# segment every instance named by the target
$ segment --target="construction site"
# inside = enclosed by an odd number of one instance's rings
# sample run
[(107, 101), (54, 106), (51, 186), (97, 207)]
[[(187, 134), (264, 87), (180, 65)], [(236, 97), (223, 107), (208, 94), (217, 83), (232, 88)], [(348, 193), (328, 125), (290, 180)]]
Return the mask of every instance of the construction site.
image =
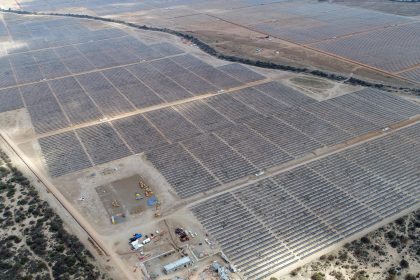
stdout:
[[(88, 238), (82, 239), (114, 279), (265, 279), (282, 276), (297, 268), (418, 208), (420, 204), (420, 108), (418, 96), (403, 90), (387, 91), (380, 87), (348, 83), (350, 78), (336, 80), (310, 74), (263, 68), (219, 59), (198, 48), (195, 41), (156, 31), (140, 30), (124, 24), (100, 20), (100, 16), (111, 12), (90, 7), (97, 19), (44, 14), (40, 11), (75, 12), (65, 0), (60, 7), (22, 3), (21, 10), (37, 7), (37, 13), (18, 14), (14, 5), (0, 13), (0, 122), (1, 148), (22, 162), (28, 176), (48, 195), (59, 201), (68, 213), (65, 222), (77, 224)], [(292, 33), (276, 21), (260, 24), (261, 16), (273, 5), (273, 11), (291, 12), (298, 19), (326, 21), (343, 5), (329, 3), (285, 3), (243, 6), (243, 1), (233, 1), (235, 8), (212, 12), (203, 18), (202, 25), (218, 16), (217, 24), (242, 24), (241, 9), (254, 15), (252, 28), (265, 34), (254, 34), (257, 39), (269, 42), (276, 36), (316, 49), (335, 53), (360, 64), (355, 72), (358, 77), (366, 70), (370, 80), (397, 81), (400, 87), (416, 88), (418, 61), (413, 43), (408, 60), (401, 60), (398, 54), (391, 54), (386, 64), (372, 54), (360, 55), (355, 46), (349, 53), (340, 41), (358, 35), (355, 45), (364, 40), (362, 33), (354, 35), (355, 26), (334, 30), (332, 25), (311, 37), (308, 26)], [(345, 8), (350, 17), (360, 11), (365, 24), (380, 29), (380, 24), (369, 22), (369, 16), (380, 18), (383, 25), (402, 29), (416, 40), (420, 39), (411, 30), (420, 23), (418, 18), (369, 10)], [(163, 13), (157, 22), (169, 23), (168, 13), (179, 13), (178, 26), (188, 27), (187, 18), (199, 19), (192, 15), (181, 16), (185, 11), (180, 2), (176, 7), (154, 1), (150, 9), (146, 14)], [(377, 45), (387, 34), (371, 36), (369, 27), (364, 34)], [(121, 8), (114, 10), (115, 18), (123, 17), (129, 12)], [(200, 11), (209, 8), (207, 1), (198, 1)], [(262, 47), (253, 52), (262, 54), (267, 50)], [(150, 21), (148, 17), (139, 17), (137, 21)], [(314, 19), (306, 16), (311, 9)]]

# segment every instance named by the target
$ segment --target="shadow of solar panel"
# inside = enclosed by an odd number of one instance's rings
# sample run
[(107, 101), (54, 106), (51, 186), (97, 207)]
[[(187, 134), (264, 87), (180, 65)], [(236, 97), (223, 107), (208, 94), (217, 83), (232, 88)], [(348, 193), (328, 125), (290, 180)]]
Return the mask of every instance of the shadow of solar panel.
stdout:
[(211, 92), (216, 92), (218, 89), (206, 81), (184, 68), (169, 59), (163, 59), (161, 60), (157, 60), (150, 63), (151, 65), (183, 87), (195, 95), (203, 94)]
[(68, 126), (69, 124), (60, 107), (57, 101), (46, 83), (38, 83), (34, 84), (20, 87), (21, 92), (31, 119), (34, 128), (37, 133), (42, 133), (59, 129)]
[(233, 125), (233, 123), (222, 115), (201, 101), (193, 101), (195, 102), (190, 102), (179, 105), (174, 106), (175, 109), (182, 114), (185, 118), (189, 120), (202, 130), (209, 132), (224, 127)]
[[(351, 36), (347, 36), (333, 40), (329, 40), (311, 45), (315, 48), (330, 52), (338, 55), (392, 72), (398, 71), (412, 67), (420, 62), (420, 56), (415, 46), (420, 44), (420, 22), (412, 22), (412, 23), (375, 30), (368, 32), (357, 33)], [(395, 51), (397, 48), (405, 51), (403, 52)]]
[(307, 166), (343, 190), (344, 190), (361, 202), (365, 204), (381, 216), (386, 217), (394, 214), (414, 204), (415, 200), (406, 195), (379, 177), (369, 172), (365, 169), (355, 163), (345, 159), (337, 155), (332, 155), (308, 164)]
[(94, 73), (84, 74), (76, 77), (76, 78), (89, 95), (99, 107), (102, 113), (107, 116), (113, 116), (128, 112), (135, 110), (135, 107), (131, 105), (127, 99), (116, 90), (106, 79), (101, 73), (96, 72)]
[(203, 61), (196, 57), (189, 54), (185, 54), (187, 55), (182, 55), (174, 57), (172, 57), (169, 59), (175, 62), (181, 66), (187, 69), (189, 69), (193, 67), (198, 67), (204, 65), (206, 65)]
[(22, 67), (26, 66), (35, 65), (37, 62), (32, 54), (35, 52), (28, 52), (26, 53), (21, 53), (9, 55), (8, 57), (13, 68)]
[(193, 95), (185, 89), (170, 79), (148, 64), (138, 64), (127, 67), (128, 70), (138, 78), (145, 84), (155, 91), (163, 99), (168, 102), (172, 102), (174, 101), (192, 97)]
[(296, 158), (301, 157), (310, 153), (317, 149), (322, 147), (322, 145), (316, 141), (295, 129), (284, 123), (279, 120), (273, 118), (267, 117), (261, 117), (260, 116), (242, 120), (245, 124), (251, 128), (289, 154)]
[(123, 65), (128, 64), (135, 63), (139, 61), (139, 57), (132, 52), (128, 50), (119, 48), (121, 49), (119, 49), (109, 50), (104, 52), (107, 57), (111, 57), (115, 61), (116, 65)]
[(174, 142), (190, 138), (200, 134), (202, 132), (180, 114), (172, 108), (168, 107), (146, 113), (145, 116), (166, 136), (169, 140)]
[(212, 134), (206, 134), (184, 141), (183, 143), (188, 150), (199, 160), (221, 181), (225, 183), (237, 180), (254, 174), (258, 172), (257, 168), (252, 165), (239, 154)]
[(247, 88), (241, 89), (237, 91), (231, 92), (231, 97), (244, 103), (248, 106), (253, 108), (260, 113), (269, 115), (289, 108), (289, 106), (267, 95), (262, 92), (255, 89), (251, 87), (252, 88)]
[(254, 82), (256, 81), (265, 79), (266, 78), (262, 75), (258, 73), (253, 71), (246, 67), (240, 64), (236, 63), (235, 63), (224, 65), (216, 68), (232, 76), (242, 82), (247, 83)]
[(396, 133), (390, 134), (380, 138), (370, 141), (370, 145), (381, 147), (387, 150), (385, 151), (401, 159), (406, 161), (410, 161), (416, 165), (420, 165), (420, 143), (413, 140), (405, 137), (398, 132)]
[(97, 68), (104, 68), (116, 66), (120, 65), (117, 60), (116, 60), (110, 55), (103, 51), (96, 50), (91, 52), (87, 52), (81, 51), (82, 52), (84, 57), (93, 65)]
[(137, 38), (131, 36), (129, 37), (125, 37), (124, 40), (118, 40), (120, 39), (112, 40), (112, 44), (114, 45), (114, 48), (118, 49), (122, 47), (128, 49), (134, 53), (136, 54), (140, 52), (140, 54), (143, 50), (147, 49), (147, 45), (146, 45), (141, 41)]
[(242, 85), (242, 82), (211, 66), (207, 64), (204, 63), (198, 66), (193, 66), (189, 68), (188, 69), (197, 75), (201, 77), (207, 81), (215, 85), (220, 88), (225, 89), (227, 89), (235, 87)]
[(83, 57), (82, 53), (76, 48), (73, 46), (66, 46), (64, 47), (55, 48), (54, 50), (60, 58), (61, 60), (70, 71), (75, 74), (95, 69), (95, 68), (87, 59)]
[(267, 179), (240, 189), (234, 192), (235, 196), (245, 204), (258, 217), (264, 221), (265, 225), (283, 241), (293, 253), (302, 258), (310, 255), (330, 245), (339, 239), (338, 234), (330, 228), (297, 200), (286, 192), (270, 179)]
[(44, 78), (38, 66), (39, 65), (27, 65), (25, 66), (18, 66), (14, 68), (14, 70), (16, 78), (18, 84), (29, 83), (34, 82), (38, 82), (42, 80)]
[(108, 70), (102, 72), (120, 92), (124, 95), (138, 108), (143, 108), (166, 102), (157, 95), (157, 94), (124, 68), (115, 68)]
[(87, 168), (92, 166), (88, 158), (74, 132), (67, 132), (58, 134), (42, 138), (39, 139), (39, 143), (50, 174), (53, 177), (57, 177)]
[(241, 154), (247, 159), (260, 169), (265, 169), (279, 165), (293, 159), (292, 157), (275, 145), (245, 126), (232, 126), (219, 130), (215, 131), (215, 134), (222, 138), (226, 142), (235, 150)]
[(337, 144), (342, 143), (354, 137), (339, 128), (328, 123), (320, 119), (315, 117), (311, 114), (297, 108), (292, 108), (294, 109), (289, 109), (280, 111), (276, 116), (293, 127), (313, 138), (319, 142), (328, 145), (333, 145)]
[(148, 150), (152, 149), (156, 147), (162, 146), (169, 143), (163, 138), (163, 136), (140, 114), (113, 121), (112, 124), (120, 134), (135, 153), (139, 153)]
[(109, 124), (104, 123), (98, 125), (77, 129), (76, 132), (79, 136), (89, 155), (95, 164), (100, 164), (108, 162), (132, 155), (124, 143), (119, 137), (114, 130)]
[(247, 106), (243, 103), (235, 99), (229, 94), (223, 94), (211, 97), (204, 100), (205, 103), (227, 117), (232, 120), (238, 120), (254, 116), (259, 115), (257, 111)]
[(420, 114), (420, 106), (414, 103), (396, 96), (392, 94), (386, 92), (367, 88), (357, 92), (353, 94), (362, 100), (382, 107), (392, 111), (407, 118)]
[(389, 110), (366, 101), (360, 99), (354, 94), (348, 94), (331, 99), (329, 101), (336, 106), (357, 114), (376, 124), (384, 127), (396, 123), (405, 119), (406, 118)]
[(170, 43), (164, 42), (162, 43), (161, 43), (149, 45), (149, 47), (156, 50), (164, 56), (170, 56), (180, 54), (184, 52)]
[(305, 105), (311, 103), (317, 102), (316, 100), (311, 98), (300, 92), (284, 85), (278, 82), (270, 82), (258, 85), (253, 88), (259, 90), (276, 99), (290, 106), (300, 106)]
[(420, 178), (418, 175), (418, 170), (411, 162), (400, 159), (388, 153), (384, 147), (367, 143), (351, 148), (339, 153), (344, 157), (349, 160), (353, 161), (373, 173), (382, 178), (387, 182), (400, 189), (417, 197), (420, 195)]
[(414, 140), (418, 143), (420, 143), (420, 124), (418, 123), (405, 128), (404, 128), (398, 131), (398, 133), (410, 138), (410, 139)]
[(274, 181), (285, 188), (288, 192), (294, 196), (309, 209), (314, 213), (320, 217), (323, 221), (331, 226), (343, 236), (348, 236), (369, 226), (381, 220), (377, 215), (344, 192), (324, 179), (320, 176), (306, 167), (302, 166), (273, 177)]
[(1, 68), (0, 71), (0, 87), (6, 87), (16, 85), (16, 82), (15, 77), (11, 68)]
[(206, 171), (185, 149), (178, 144), (169, 145), (155, 149), (146, 153), (147, 155), (147, 159), (151, 161), (154, 166), (159, 170), (168, 182), (175, 190), (180, 197), (183, 198), (207, 191), (220, 185), (211, 174)]
[(46, 79), (50, 79), (68, 75), (70, 74), (67, 69), (65, 65), (62, 62), (58, 61), (51, 61), (51, 62), (39, 64), (39, 67), (43, 75)]
[[(225, 193), (198, 204), (191, 209), (194, 214), (203, 225), (206, 230), (215, 238), (221, 246), (223, 251), (235, 265), (239, 269), (250, 279), (255, 279), (266, 273), (295, 262), (295, 258), (274, 235), (269, 232), (265, 226), (230, 193)], [(254, 242), (257, 238), (259, 242)]]
[(0, 90), (0, 113), (7, 112), (7, 111), (16, 110), (24, 107), (24, 105), (18, 89), (19, 88), (9, 88), (11, 89), (6, 89)]
[(399, 74), (401, 76), (412, 80), (413, 81), (420, 82), (420, 68), (416, 68), (411, 70), (405, 71)]
[(103, 117), (96, 106), (80, 86), (77, 82), (74, 77), (68, 77), (60, 79), (54, 80), (49, 82), (50, 86), (54, 92), (61, 105), (72, 123), (77, 124), (100, 119)]
[(53, 49), (44, 49), (46, 50), (41, 50), (30, 52), (29, 54), (33, 57), (37, 64), (40, 64), (53, 62), (57, 61), (58, 58), (56, 54)]
[(340, 110), (338, 106), (335, 105), (327, 100), (327, 101), (312, 103), (301, 108), (316, 116), (334, 124), (340, 128), (353, 135), (357, 136), (369, 133), (370, 132), (379, 130), (381, 127), (357, 115), (350, 112), (344, 110)]

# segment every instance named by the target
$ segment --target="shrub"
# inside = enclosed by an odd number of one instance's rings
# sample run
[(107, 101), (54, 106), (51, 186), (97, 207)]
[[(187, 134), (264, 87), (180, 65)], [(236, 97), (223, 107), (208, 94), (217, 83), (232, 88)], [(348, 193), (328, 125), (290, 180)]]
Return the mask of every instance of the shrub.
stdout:
[(395, 221), (397, 223), (395, 224), (402, 225), (403, 225), (405, 221), (405, 219), (404, 218), (400, 218)]
[(369, 244), (370, 243), (370, 239), (367, 237), (365, 236), (361, 238), (361, 242), (365, 244)]
[(320, 272), (315, 272), (317, 273), (314, 273), (311, 277), (312, 280), (325, 280), (325, 276), (324, 274)]
[(400, 266), (403, 268), (408, 268), (409, 267), (409, 263), (404, 259), (403, 258), (400, 262)]
[(391, 231), (387, 232), (386, 236), (390, 239), (394, 239), (396, 237), (396, 233), (394, 231)]
[(416, 276), (412, 274), (411, 275), (410, 273), (406, 275), (404, 279), (407, 280), (416, 280)]

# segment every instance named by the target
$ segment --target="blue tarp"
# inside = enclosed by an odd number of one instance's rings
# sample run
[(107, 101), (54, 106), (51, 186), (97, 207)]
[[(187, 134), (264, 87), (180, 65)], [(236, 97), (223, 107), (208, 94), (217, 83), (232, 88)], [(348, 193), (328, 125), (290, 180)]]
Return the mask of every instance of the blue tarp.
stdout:
[(150, 197), (147, 201), (147, 205), (150, 206), (154, 206), (158, 201), (156, 196), (154, 196)]

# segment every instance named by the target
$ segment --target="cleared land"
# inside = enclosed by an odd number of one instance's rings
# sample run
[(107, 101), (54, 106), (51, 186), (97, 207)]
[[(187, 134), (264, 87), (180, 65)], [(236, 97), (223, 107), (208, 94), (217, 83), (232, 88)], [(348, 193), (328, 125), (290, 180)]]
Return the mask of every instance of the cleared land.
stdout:
[[(308, 261), (320, 253), (419, 205), (420, 183), (417, 167), (420, 156), (419, 125), (420, 105), (396, 95), (377, 90), (355, 87), (334, 95), (323, 95), (322, 86), (310, 96), (292, 81), (298, 76), (276, 71), (265, 71), (235, 63), (222, 62), (203, 54), (190, 44), (166, 35), (138, 31), (88, 20), (2, 14), (8, 44), (4, 45), (0, 63), (8, 65), (0, 93), (0, 115), (11, 122), (2, 121), (2, 135), (17, 147), (31, 165), (50, 181), (58, 186), (65, 197), (100, 234), (94, 234), (126, 261), (128, 274), (134, 277), (140, 275), (141, 262), (136, 254), (130, 255), (125, 241), (132, 232), (154, 232), (163, 225), (154, 221), (152, 208), (133, 199), (140, 176), (150, 185), (162, 204), (162, 216), (186, 227), (197, 228), (201, 239), (208, 238), (216, 243), (209, 246), (213, 252), (220, 248), (247, 279), (258, 279), (281, 274), (295, 265)], [(141, 213), (129, 213), (127, 221), (119, 225), (111, 225), (109, 215), (141, 205)], [(401, 27), (417, 24), (416, 20), (375, 14), (381, 25), (402, 22)], [(334, 14), (336, 6), (321, 4), (312, 13), (324, 20)], [(311, 6), (286, 3), (290, 12), (300, 13), (297, 18), (312, 12)], [(317, 33), (316, 41), (332, 35)], [(114, 199), (122, 204), (121, 209), (115, 206)], [(338, 35), (350, 32), (345, 27)], [(241, 9), (232, 9), (231, 13), (240, 13)], [(173, 240), (165, 245), (177, 246)], [(199, 1), (206, 8), (206, 1)], [(349, 12), (351, 17), (358, 10)]]

